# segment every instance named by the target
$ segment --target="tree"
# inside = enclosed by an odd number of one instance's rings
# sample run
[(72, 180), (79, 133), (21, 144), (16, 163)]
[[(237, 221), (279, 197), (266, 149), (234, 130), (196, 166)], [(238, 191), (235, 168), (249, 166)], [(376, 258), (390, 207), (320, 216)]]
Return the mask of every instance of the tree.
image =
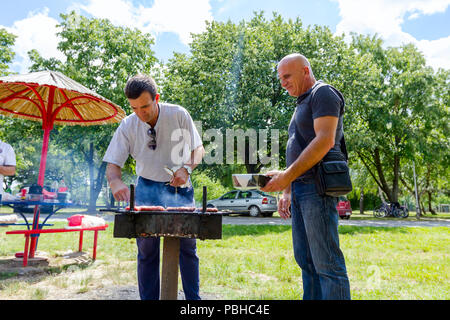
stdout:
[(428, 209), (432, 214), (436, 214), (432, 205), (433, 197), (444, 191), (448, 192), (449, 188), (450, 140), (448, 119), (450, 91), (449, 87), (450, 81), (450, 71), (441, 69), (434, 75), (433, 96), (435, 97), (432, 101), (434, 110), (432, 123), (425, 123), (420, 129), (423, 133), (415, 137), (415, 143), (413, 153), (413, 160), (408, 160), (405, 164), (405, 169), (400, 178), (403, 184), (410, 193), (415, 196), (414, 184), (412, 168), (414, 160), (417, 178), (417, 187), (421, 213), (425, 213), (424, 197), (426, 197), (428, 204)]
[[(43, 59), (36, 50), (28, 53), (33, 63), (30, 71), (36, 71), (49, 69), (59, 71), (97, 93), (123, 107), (127, 113), (131, 111), (126, 98), (123, 93), (123, 89), (128, 78), (138, 73), (150, 73), (157, 60), (154, 56), (154, 52), (150, 48), (154, 41), (150, 34), (143, 34), (140, 30), (114, 26), (106, 19), (87, 18), (72, 12), (68, 14), (61, 14), (62, 21), (59, 26), (60, 30), (58, 34), (62, 39), (57, 48), (64, 54), (66, 61), (62, 62), (55, 59)], [(117, 125), (83, 127), (77, 126), (57, 127), (54, 141), (58, 148), (66, 149), (78, 153), (77, 157), (81, 158), (88, 164), (90, 195), (89, 210), (95, 210), (96, 201), (104, 183), (106, 164), (102, 162), (102, 158)], [(128, 162), (128, 170), (132, 167)]]
[(15, 54), (11, 48), (15, 42), (16, 36), (6, 31), (5, 29), (1, 28), (0, 31), (0, 76), (7, 75), (12, 72), (8, 71), (9, 67), (8, 65), (13, 61)]
[[(295, 52), (301, 52), (310, 59), (315, 73), (321, 79), (340, 79), (341, 68), (330, 68), (334, 64), (339, 64), (340, 59), (348, 54), (348, 49), (342, 37), (335, 37), (327, 27), (312, 26), (305, 29), (300, 19), (286, 21), (279, 15), (274, 12), (272, 20), (267, 20), (262, 13), (256, 13), (250, 21), (242, 21), (236, 24), (231, 22), (208, 22), (205, 32), (193, 35), (190, 54), (175, 54), (165, 68), (165, 79), (162, 92), (163, 99), (187, 107), (194, 119), (201, 122), (203, 131), (210, 129), (218, 129), (224, 136), (226, 129), (242, 130), (245, 134), (249, 129), (262, 130), (279, 129), (279, 154), (274, 154), (269, 146), (268, 151), (274, 157), (280, 158), (280, 166), (285, 166), (285, 149), (287, 138), (287, 128), (295, 106), (295, 99), (289, 96), (281, 86), (277, 77), (277, 64), (285, 55)], [(242, 165), (247, 172), (256, 173), (270, 166), (259, 158), (252, 162), (250, 156), (251, 139), (247, 137), (245, 141), (245, 158)], [(215, 165), (216, 178), (223, 181), (230, 175), (230, 169), (241, 170), (239, 164)], [(275, 142), (270, 139), (270, 147)]]
[[(12, 73), (9, 69), (9, 65), (14, 58), (15, 54), (12, 48), (15, 42), (16, 36), (8, 32), (2, 28), (0, 31), (0, 76), (8, 75)], [(21, 161), (22, 155), (21, 151), (17, 147), (16, 143), (19, 142), (14, 139), (17, 135), (16, 127), (12, 126), (13, 119), (0, 115), (0, 139), (7, 142), (12, 145), (15, 150), (17, 161), (17, 168), (19, 169), (25, 165), (23, 161)], [(16, 176), (5, 176), (4, 183), (6, 184), (6, 188), (10, 188)], [(1, 185), (0, 188), (4, 188)], [(8, 128), (8, 130), (4, 129)]]
[(374, 66), (367, 75), (366, 80), (368, 90), (363, 94), (359, 92), (360, 98), (358, 102), (354, 100), (351, 108), (349, 108), (351, 121), (349, 133), (349, 144), (354, 152), (363, 163), (374, 180), (386, 195), (389, 201), (394, 202), (398, 201), (400, 189), (400, 180), (402, 161), (412, 161), (419, 142), (425, 139), (441, 113), (439, 105), (435, 103), (436, 99), (440, 99), (440, 93), (435, 91), (436, 81), (433, 70), (425, 65), (425, 60), (422, 54), (411, 44), (396, 48), (383, 49), (381, 40), (376, 37), (353, 35), (352, 47), (362, 59), (367, 58), (370, 66)]

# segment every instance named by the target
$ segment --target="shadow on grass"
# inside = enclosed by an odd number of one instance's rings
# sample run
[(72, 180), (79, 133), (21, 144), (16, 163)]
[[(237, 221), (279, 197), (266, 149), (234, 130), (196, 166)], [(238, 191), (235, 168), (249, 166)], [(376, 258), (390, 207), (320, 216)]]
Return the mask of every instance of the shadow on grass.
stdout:
[[(254, 236), (278, 233), (290, 232), (292, 226), (288, 225), (223, 225), (222, 231), (223, 233), (223, 239), (225, 239), (236, 236), (243, 236), (252, 235)], [(384, 232), (397, 233), (408, 233), (408, 228), (396, 227), (370, 227), (348, 226), (339, 226), (339, 234), (363, 234)]]

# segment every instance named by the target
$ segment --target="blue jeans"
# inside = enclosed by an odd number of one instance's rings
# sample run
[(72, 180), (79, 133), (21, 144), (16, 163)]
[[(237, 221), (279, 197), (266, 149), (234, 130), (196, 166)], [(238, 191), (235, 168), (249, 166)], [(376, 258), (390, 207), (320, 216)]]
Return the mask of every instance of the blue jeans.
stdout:
[[(140, 298), (143, 300), (158, 300), (160, 297), (160, 276), (159, 272), (160, 260), (160, 237), (152, 237), (144, 238), (136, 238), (138, 248), (137, 265), (137, 270)], [(165, 207), (172, 206), (194, 206), (194, 192), (192, 186), (187, 188), (174, 188), (162, 182), (157, 182), (139, 177), (135, 192), (136, 205), (160, 205)], [(180, 255), (179, 259), (180, 267), (180, 271), (184, 293), (187, 300), (200, 300), (199, 291), (199, 259), (196, 252), (196, 239), (180, 238)]]
[(322, 197), (317, 194), (314, 183), (293, 182), (291, 186), (291, 195), (292, 231), (294, 256), (302, 271), (303, 288), (304, 292), (303, 299), (308, 300), (315, 300), (330, 299), (335, 300), (350, 299), (350, 287), (343, 254), (339, 247), (337, 202), (338, 198), (326, 196)]

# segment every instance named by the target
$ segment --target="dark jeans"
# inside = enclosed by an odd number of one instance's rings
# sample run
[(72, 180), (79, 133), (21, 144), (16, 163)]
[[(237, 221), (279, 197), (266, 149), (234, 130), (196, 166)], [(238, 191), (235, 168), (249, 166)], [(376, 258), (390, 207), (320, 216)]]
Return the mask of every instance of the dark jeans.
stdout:
[(304, 292), (303, 299), (308, 300), (330, 299), (335, 300), (350, 299), (350, 287), (345, 264), (345, 260), (339, 246), (337, 202), (337, 198), (328, 196), (322, 197), (317, 194), (314, 183), (293, 182), (291, 191), (292, 231), (294, 254), (296, 260), (302, 271), (303, 288)]
[[(158, 300), (160, 297), (160, 276), (159, 272), (160, 260), (160, 237), (152, 237), (144, 238), (136, 238), (138, 248), (137, 267), (138, 283), (140, 296), (142, 300)], [(175, 188), (161, 182), (157, 182), (139, 177), (135, 192), (136, 205), (160, 205), (165, 207), (170, 206), (192, 206), (195, 204), (193, 198), (194, 192), (192, 187), (186, 188)], [(180, 238), (180, 255), (179, 259), (181, 276), (184, 294), (187, 300), (200, 300), (199, 291), (199, 259), (196, 252), (196, 239)]]

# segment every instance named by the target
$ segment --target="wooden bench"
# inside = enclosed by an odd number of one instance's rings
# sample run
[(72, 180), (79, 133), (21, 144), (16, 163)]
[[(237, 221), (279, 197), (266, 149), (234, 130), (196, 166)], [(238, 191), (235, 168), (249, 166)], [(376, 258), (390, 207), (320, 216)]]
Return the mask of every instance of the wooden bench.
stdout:
[[(23, 230), (19, 230), (7, 231), (6, 234), (23, 234), (25, 237), (25, 246), (23, 256), (23, 267), (27, 266), (28, 262), (30, 236), (37, 235), (44, 233), (53, 233), (76, 232), (80, 232), (79, 239), (79, 251), (82, 252), (83, 240), (83, 231), (94, 231), (93, 259), (94, 261), (96, 258), (97, 241), (98, 235), (98, 231), (103, 231), (109, 226), (106, 224), (102, 226), (82, 228), (71, 228), (49, 229), (43, 229)], [(30, 252), (30, 258), (33, 258), (35, 252)]]

